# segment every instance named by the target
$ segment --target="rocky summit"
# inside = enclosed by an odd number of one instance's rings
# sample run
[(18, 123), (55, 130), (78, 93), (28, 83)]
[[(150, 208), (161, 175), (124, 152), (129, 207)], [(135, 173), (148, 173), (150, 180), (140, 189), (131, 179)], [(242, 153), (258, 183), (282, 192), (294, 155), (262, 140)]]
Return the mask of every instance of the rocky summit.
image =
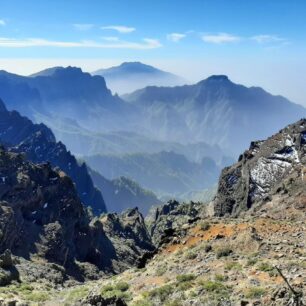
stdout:
[(130, 209), (122, 214), (106, 214), (94, 218), (80, 202), (71, 179), (58, 169), (54, 169), (48, 164), (34, 164), (25, 160), (26, 155), (0, 150), (1, 189), (0, 216), (1, 239), (0, 250), (0, 297), (5, 305), (127, 305), (135, 306), (150, 305), (205, 305), (209, 306), (246, 305), (266, 305), (281, 306), (305, 304), (306, 273), (305, 222), (306, 218), (305, 171), (306, 120), (303, 119), (287, 127), (266, 140), (251, 143), (250, 149), (243, 153), (236, 164), (223, 170), (215, 199), (210, 203), (182, 203), (172, 200), (161, 206), (152, 208), (146, 219), (135, 209)]
[(302, 119), (294, 124), (290, 125), (271, 137), (264, 141), (260, 141), (252, 142), (249, 149), (240, 156), (238, 163), (223, 170), (219, 183), (217, 196), (215, 200), (215, 214), (218, 216), (223, 216), (227, 214), (237, 215), (241, 212), (249, 209), (258, 204), (265, 202), (269, 202), (278, 195), (289, 194), (291, 199), (295, 196), (300, 206), (305, 205), (303, 197), (306, 182), (304, 173), (306, 168), (306, 120)]

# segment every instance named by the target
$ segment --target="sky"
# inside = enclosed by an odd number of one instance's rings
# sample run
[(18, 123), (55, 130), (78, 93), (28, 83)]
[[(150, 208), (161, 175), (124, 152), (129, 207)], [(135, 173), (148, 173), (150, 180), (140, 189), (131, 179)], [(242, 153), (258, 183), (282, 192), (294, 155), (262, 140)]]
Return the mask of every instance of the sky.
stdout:
[(55, 0), (50, 1), (36, 0), (0, 0), (0, 69), (24, 75), (30, 74), (51, 66), (79, 66), (85, 71), (91, 71), (119, 64), (125, 61), (140, 61), (177, 74), (182, 76), (191, 83), (199, 81), (213, 74), (226, 74), (235, 82), (250, 86), (260, 86), (274, 94), (281, 94), (293, 101), (306, 106), (306, 1), (302, 0), (177, 0)]

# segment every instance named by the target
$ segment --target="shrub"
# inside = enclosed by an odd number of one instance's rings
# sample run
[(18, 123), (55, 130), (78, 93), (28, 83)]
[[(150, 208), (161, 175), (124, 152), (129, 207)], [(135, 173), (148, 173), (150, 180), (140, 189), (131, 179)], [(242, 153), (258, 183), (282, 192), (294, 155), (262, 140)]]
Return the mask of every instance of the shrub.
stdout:
[(227, 287), (225, 285), (218, 281), (213, 281), (209, 280), (207, 281), (201, 282), (201, 284), (206, 291), (210, 292), (221, 293), (227, 290)]
[(196, 277), (195, 275), (191, 274), (180, 274), (182, 275), (178, 275), (176, 278), (179, 283), (184, 282), (191, 281), (195, 279)]
[(253, 266), (257, 263), (257, 259), (255, 258), (249, 258), (247, 261), (246, 266)]
[(226, 246), (225, 247), (221, 247), (216, 250), (216, 254), (217, 258), (225, 257), (230, 255), (232, 253), (232, 249), (230, 247)]
[(265, 262), (263, 262), (258, 265), (258, 270), (266, 272), (270, 272), (270, 271), (274, 270), (274, 267)]
[(158, 267), (155, 272), (156, 277), (157, 276), (161, 276), (165, 274), (167, 270), (168, 269), (164, 266), (160, 267)]
[(268, 272), (270, 276), (276, 276), (277, 274), (277, 273), (274, 267), (271, 265), (265, 262), (261, 263), (260, 263), (257, 268), (259, 268), (257, 269), (264, 272)]
[(42, 292), (34, 291), (30, 293), (29, 293), (24, 296), (26, 300), (33, 302), (44, 302), (48, 300), (49, 299), (49, 295), (45, 292)]
[(176, 299), (175, 300), (169, 301), (164, 304), (164, 306), (181, 306), (182, 304), (182, 302), (180, 300)]
[(178, 283), (177, 290), (180, 291), (185, 291), (191, 288), (192, 288), (193, 284), (191, 281), (184, 281), (186, 282)]
[(171, 285), (164, 285), (164, 286), (154, 289), (148, 293), (149, 297), (152, 298), (158, 298), (161, 302), (165, 302), (174, 291), (174, 287)]
[(191, 260), (195, 259), (196, 257), (197, 259), (197, 253), (193, 252), (194, 251), (190, 251), (186, 253), (185, 258)]
[(121, 298), (125, 300), (129, 300), (130, 299), (130, 295), (128, 294), (129, 284), (125, 282), (118, 282), (118, 283), (114, 285), (110, 285), (110, 284), (103, 287), (102, 287), (101, 291), (101, 295), (106, 298), (110, 298), (115, 297)]
[(225, 281), (225, 279), (224, 275), (218, 274), (216, 274), (215, 277), (215, 281), (220, 282), (221, 282)]
[(266, 291), (264, 288), (258, 287), (252, 287), (245, 290), (245, 297), (248, 298), (253, 299), (263, 297), (261, 296), (265, 295)]
[(84, 297), (88, 294), (89, 290), (87, 287), (81, 286), (79, 287), (77, 287), (71, 290), (68, 295), (67, 300), (76, 300)]
[(233, 261), (230, 261), (226, 263), (224, 268), (227, 270), (232, 270), (241, 271), (242, 269), (242, 265), (238, 263)]
[(101, 292), (105, 292), (112, 291), (114, 290), (114, 286), (109, 284), (107, 286), (106, 284), (103, 288), (102, 286)]
[(134, 302), (131, 306), (153, 306), (153, 303), (147, 299), (144, 298), (144, 299), (139, 300)]
[(122, 291), (127, 291), (129, 288), (129, 284), (125, 282), (120, 282), (116, 284), (115, 287), (117, 290)]
[(206, 221), (202, 222), (201, 221), (200, 228), (202, 231), (206, 231), (210, 228), (210, 224)]

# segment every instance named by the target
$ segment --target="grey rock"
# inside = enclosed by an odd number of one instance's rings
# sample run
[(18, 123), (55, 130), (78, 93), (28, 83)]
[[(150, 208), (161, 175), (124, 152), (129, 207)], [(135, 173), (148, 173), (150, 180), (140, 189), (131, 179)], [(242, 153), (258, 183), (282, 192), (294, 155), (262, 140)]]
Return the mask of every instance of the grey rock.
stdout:
[(306, 118), (286, 127), (276, 134), (264, 141), (252, 142), (249, 149), (242, 154), (236, 164), (223, 170), (219, 182), (217, 195), (214, 201), (215, 216), (236, 215), (251, 208), (256, 203), (265, 203), (271, 201), (271, 196), (283, 190), (294, 192), (294, 185), (302, 184), (301, 171), (306, 163), (305, 153), (306, 147)]
[(6, 249), (0, 256), (0, 267), (3, 268), (8, 268), (12, 266), (13, 264), (12, 256), (11, 255), (11, 251), (8, 249)]

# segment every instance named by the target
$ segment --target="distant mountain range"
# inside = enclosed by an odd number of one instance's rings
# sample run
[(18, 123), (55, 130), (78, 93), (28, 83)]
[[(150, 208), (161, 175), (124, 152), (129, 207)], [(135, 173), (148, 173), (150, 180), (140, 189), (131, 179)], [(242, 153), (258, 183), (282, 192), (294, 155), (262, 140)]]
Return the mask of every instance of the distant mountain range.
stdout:
[(100, 69), (91, 73), (94, 75), (99, 75), (104, 77), (106, 81), (109, 88), (114, 92), (121, 94), (129, 93), (136, 90), (144, 87), (153, 85), (158, 86), (175, 86), (184, 84), (187, 82), (183, 78), (168, 72), (161, 70), (149, 65), (144, 64), (140, 62), (125, 62), (120, 65), (112, 67), (107, 69)]
[(166, 196), (170, 197), (177, 196), (181, 197), (183, 193), (196, 190), (202, 190), (213, 185), (217, 180), (221, 170), (211, 158), (205, 158), (199, 163), (189, 161), (185, 156), (172, 152), (162, 152), (151, 154), (140, 153), (136, 154), (129, 154), (121, 156), (104, 156), (100, 155), (83, 157), (90, 167), (97, 170), (109, 179), (114, 179), (121, 175), (127, 176), (138, 182), (144, 187), (153, 191), (160, 196)]
[[(88, 73), (84, 73), (80, 68), (72, 67), (55, 67), (43, 71), (29, 77), (20, 76), (3, 71), (0, 71), (0, 96), (5, 102), (9, 110), (17, 110), (31, 119), (36, 119), (39, 114), (43, 114), (50, 118), (69, 118), (77, 121), (90, 129), (118, 129), (118, 123), (122, 117), (128, 115), (128, 118), (133, 118), (134, 111), (134, 107), (130, 106), (117, 96), (113, 96), (111, 92), (106, 86), (104, 78), (99, 76), (92, 76)], [(125, 125), (123, 128), (128, 128), (128, 121), (125, 119)]]
[(211, 145), (217, 144), (230, 154), (236, 156), (249, 143), (250, 139), (262, 139), (273, 133), (277, 132), (281, 127), (306, 115), (306, 108), (293, 103), (281, 96), (273, 96), (257, 86), (249, 88), (233, 83), (225, 75), (214, 75), (194, 85), (187, 85), (173, 88), (165, 87), (147, 87), (130, 94), (123, 96), (125, 100), (142, 110), (142, 117), (146, 118), (144, 130), (150, 130), (154, 136), (163, 139), (171, 139), (180, 142), (185, 142), (192, 139), (195, 143), (201, 141)]
[[(196, 84), (172, 87), (149, 86), (123, 96), (113, 95), (102, 76), (93, 76), (75, 67), (53, 67), (28, 77), (20, 76), (0, 70), (0, 97), (4, 99), (8, 109), (18, 111), (35, 122), (42, 122), (52, 129), (57, 139), (63, 142), (72, 153), (79, 157), (86, 156), (86, 160), (96, 160), (97, 156), (109, 162), (103, 169), (95, 164), (94, 170), (99, 170), (101, 175), (106, 175), (112, 184), (126, 186), (126, 190), (130, 197), (126, 203), (139, 203), (134, 191), (154, 187), (153, 191), (176, 192), (181, 185), (180, 193), (187, 194), (214, 186), (218, 175), (214, 170), (212, 175), (206, 175), (210, 172), (201, 163), (203, 158), (210, 158), (218, 169), (229, 164), (252, 139), (261, 139), (278, 131), (281, 127), (297, 120), (306, 115), (306, 110), (301, 106), (293, 103), (281, 96), (274, 96), (257, 87), (247, 87), (233, 83), (224, 75), (212, 76)], [(149, 178), (143, 169), (139, 164), (139, 160), (146, 160), (151, 165), (156, 165)], [(180, 161), (185, 158), (190, 167), (186, 171), (170, 172), (180, 167)], [(167, 179), (164, 186), (155, 186), (162, 172)], [(151, 68), (138, 63), (134, 63), (139, 69), (154, 74)], [(139, 183), (143, 186), (135, 189), (135, 183), (127, 179), (119, 179), (122, 175)], [(156, 196), (145, 198), (153, 205), (156, 201)], [(131, 167), (132, 160), (129, 155), (137, 156), (137, 162)], [(167, 153), (167, 163), (157, 157)], [(122, 65), (125, 73), (130, 73), (129, 65)], [(98, 180), (92, 183), (98, 186), (104, 179)], [(115, 200), (121, 198), (113, 194), (109, 198)], [(116, 169), (115, 174), (109, 175), (109, 169)], [(114, 207), (121, 207), (121, 202), (115, 202)], [(115, 70), (119, 76), (122, 67)], [(141, 198), (148, 192), (143, 190)], [(112, 186), (113, 192), (118, 187)]]
[[(0, 71), (0, 97), (5, 100), (8, 108), (17, 110), (34, 120), (46, 122), (53, 128), (58, 130), (57, 126), (63, 126), (59, 139), (64, 138), (66, 133), (65, 144), (68, 138), (86, 135), (95, 138), (97, 133), (130, 132), (136, 133), (151, 139), (166, 142), (175, 142), (185, 145), (202, 142), (211, 145), (217, 145), (222, 149), (226, 151), (226, 155), (237, 156), (250, 140), (264, 138), (268, 135), (275, 132), (285, 125), (306, 115), (306, 110), (302, 106), (295, 104), (280, 96), (274, 96), (257, 87), (248, 88), (231, 82), (227, 76), (212, 76), (196, 84), (173, 87), (164, 87), (150, 86), (123, 96), (123, 99), (111, 93), (107, 87), (104, 78), (100, 76), (92, 76), (78, 68), (70, 67), (55, 67), (39, 73), (31, 77), (24, 77)], [(70, 129), (66, 129), (68, 124)]]
[[(51, 130), (43, 124), (35, 124), (27, 118), (22, 116), (17, 111), (8, 111), (0, 99), (0, 144), (4, 145), (12, 151), (20, 153), (25, 153), (27, 158), (35, 163), (50, 162), (52, 166), (58, 167), (70, 176), (76, 185), (77, 192), (83, 203), (92, 207), (94, 213), (99, 214), (107, 211), (116, 212), (120, 212), (130, 207), (138, 206), (145, 214), (152, 205), (159, 204), (160, 202), (153, 193), (143, 189), (136, 183), (126, 178), (122, 178), (115, 180), (108, 180), (99, 174), (94, 172), (87, 167), (85, 163), (78, 161), (66, 148), (62, 142), (57, 142)], [(106, 204), (101, 193), (101, 189), (105, 195)]]

